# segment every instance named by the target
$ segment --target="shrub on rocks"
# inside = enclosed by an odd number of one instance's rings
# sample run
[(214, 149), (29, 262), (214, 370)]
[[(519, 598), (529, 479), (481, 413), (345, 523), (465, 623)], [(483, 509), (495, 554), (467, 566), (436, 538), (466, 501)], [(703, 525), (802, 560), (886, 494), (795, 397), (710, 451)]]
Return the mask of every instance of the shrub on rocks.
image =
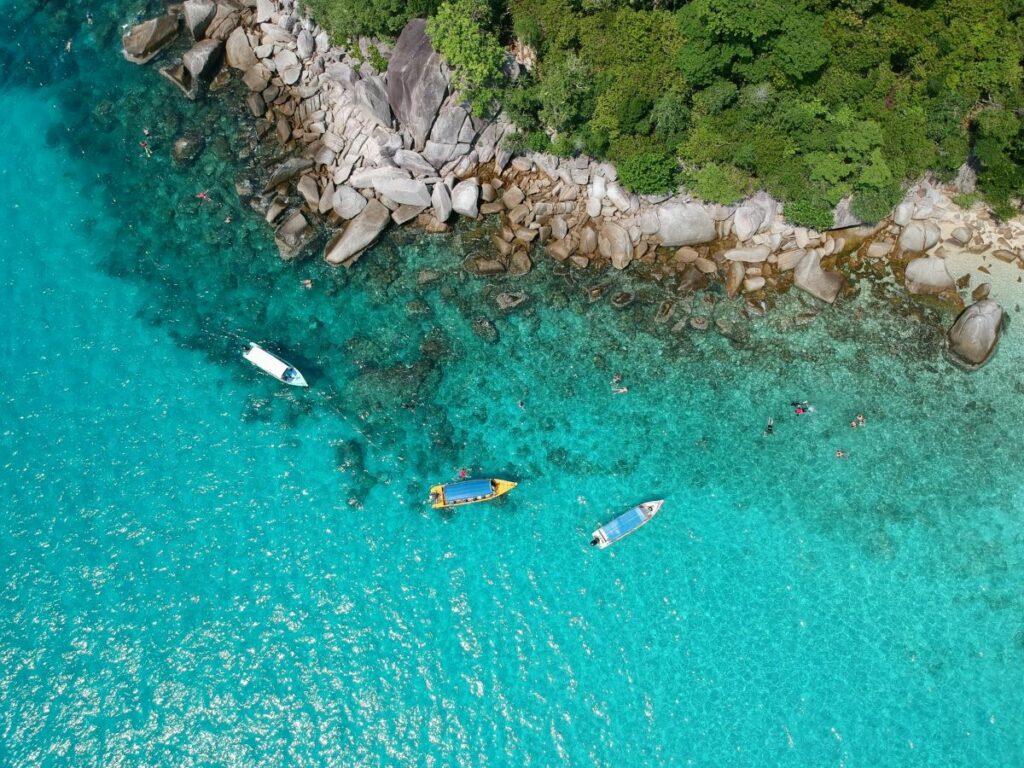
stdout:
[(679, 168), (673, 157), (655, 152), (642, 152), (623, 161), (618, 166), (619, 179), (629, 190), (642, 194), (652, 194), (670, 191), (675, 187)]

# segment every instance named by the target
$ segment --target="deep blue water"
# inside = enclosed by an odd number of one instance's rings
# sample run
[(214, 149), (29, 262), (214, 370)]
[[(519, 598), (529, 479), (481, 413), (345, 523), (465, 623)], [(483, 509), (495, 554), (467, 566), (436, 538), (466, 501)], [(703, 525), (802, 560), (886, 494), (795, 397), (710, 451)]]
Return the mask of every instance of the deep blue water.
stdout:
[[(527, 278), (490, 283), (466, 277), (460, 260), (487, 241), (468, 227), (449, 238), (396, 233), (347, 272), (279, 261), (267, 226), (233, 192), (235, 174), (246, 165), (251, 127), (231, 113), (232, 87), (202, 105), (186, 104), (154, 71), (121, 60), (116, 28), (143, 5), (118, 2), (84, 26), (84, 5), (60, 8), (9, 2), (0, 69), (0, 324), (5, 362), (0, 369), (0, 491), (8, 502), (0, 526), (0, 764), (7, 766), (384, 765), (1016, 766), (1024, 764), (1024, 465), (1017, 456), (1024, 427), (1024, 374), (1018, 315), (991, 365), (968, 377), (945, 364), (939, 351), (945, 314), (892, 301), (875, 288), (799, 324), (813, 302), (791, 294), (764, 320), (746, 320), (717, 294), (679, 302), (676, 315), (711, 313), (736, 325), (734, 338), (654, 323), (661, 289), (636, 281), (641, 300), (623, 312), (585, 300), (582, 283), (610, 278), (556, 275), (542, 255)], [(497, 503), (440, 515), (425, 505), (426, 489), (463, 469), (519, 480), (521, 486)], [(663, 497), (666, 508), (648, 527), (604, 553), (587, 547), (590, 530), (639, 500)], [(308, 373), (310, 391), (285, 390), (241, 361), (239, 347), (248, 338), (267, 343)], [(173, 139), (189, 129), (208, 137), (194, 166), (170, 160)], [(510, 288), (525, 290), (531, 301), (510, 314), (497, 311), (494, 296)], [(787, 405), (794, 398), (814, 401), (816, 413), (798, 418)], [(496, 343), (472, 330), (481, 317), (495, 323)], [(621, 372), (630, 393), (615, 396), (609, 380)], [(864, 412), (867, 426), (853, 432), (846, 423)], [(777, 418), (773, 437), (761, 436), (767, 417)], [(146, 127), (154, 157), (140, 150)]]

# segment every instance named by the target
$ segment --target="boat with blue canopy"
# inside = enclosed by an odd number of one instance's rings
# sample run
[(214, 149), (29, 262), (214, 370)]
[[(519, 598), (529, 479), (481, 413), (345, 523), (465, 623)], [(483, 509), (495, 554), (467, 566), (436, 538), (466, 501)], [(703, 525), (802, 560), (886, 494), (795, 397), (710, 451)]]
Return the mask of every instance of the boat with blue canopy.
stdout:
[(457, 482), (433, 486), (430, 491), (429, 501), (434, 508), (443, 508), (459, 506), (477, 502), (488, 501), (504, 494), (516, 487), (517, 483), (500, 479), (468, 479)]
[(655, 500), (639, 504), (598, 529), (592, 534), (591, 545), (603, 549), (637, 530), (651, 520), (660, 510), (665, 500)]

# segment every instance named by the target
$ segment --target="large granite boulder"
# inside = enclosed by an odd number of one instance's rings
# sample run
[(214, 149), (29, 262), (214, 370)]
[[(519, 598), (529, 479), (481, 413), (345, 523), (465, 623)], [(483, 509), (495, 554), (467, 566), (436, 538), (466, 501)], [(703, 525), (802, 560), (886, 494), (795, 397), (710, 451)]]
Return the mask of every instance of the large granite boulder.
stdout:
[(431, 199), (433, 213), (436, 219), (440, 222), (445, 222), (450, 218), (452, 211), (452, 203), (450, 194), (446, 185), (441, 182), (434, 184)]
[(255, 66), (258, 62), (245, 31), (243, 27), (236, 27), (229, 36), (226, 43), (226, 63), (232, 68), (246, 72)]
[(361, 108), (364, 114), (379, 125), (385, 128), (391, 128), (391, 112), (383, 80), (379, 77), (370, 77), (355, 84), (353, 91), (355, 103)]
[(274, 56), (274, 63), (277, 73), (281, 80), (286, 85), (294, 85), (300, 78), (302, 71), (302, 66), (294, 52), (290, 49), (284, 48)]
[(387, 100), (397, 120), (412, 136), (415, 149), (422, 150), (449, 88), (449, 75), (441, 57), (433, 48), (425, 30), (426, 19), (412, 19), (403, 29), (397, 41), (388, 64)]
[(333, 210), (341, 219), (346, 220), (352, 219), (357, 215), (366, 207), (367, 199), (355, 189), (350, 186), (344, 185), (337, 186), (333, 194), (332, 205)]
[(193, 81), (199, 83), (208, 83), (216, 76), (222, 64), (225, 45), (223, 41), (207, 39), (197, 43), (183, 55), (182, 62), (186, 70), (191, 76)]
[(371, 200), (356, 217), (352, 219), (343, 231), (333, 237), (325, 247), (324, 258), (330, 265), (351, 267), (366, 249), (373, 244), (390, 222), (390, 211), (377, 200)]
[(147, 21), (132, 27), (122, 38), (125, 57), (130, 61), (137, 64), (144, 64), (151, 60), (167, 45), (174, 39), (177, 34), (179, 22), (178, 15), (168, 14)]
[(463, 127), (469, 117), (468, 111), (461, 107), (451, 107), (443, 110), (438, 114), (430, 133), (430, 140), (436, 143), (454, 145), (459, 143)]
[(410, 172), (415, 176), (436, 176), (436, 171), (433, 166), (429, 163), (418, 153), (410, 150), (402, 149), (398, 149), (393, 156), (394, 162), (400, 167)]
[(598, 247), (601, 254), (606, 258), (610, 259), (613, 267), (617, 269), (624, 269), (631, 263), (634, 253), (633, 244), (627, 231), (617, 223), (610, 221), (606, 221), (598, 233)]
[(315, 39), (309, 30), (303, 29), (299, 33), (296, 40), (296, 51), (299, 59), (306, 60), (310, 58), (316, 49)]
[(794, 283), (797, 287), (815, 297), (830, 304), (834, 302), (844, 282), (842, 274), (824, 271), (820, 266), (821, 254), (816, 250), (809, 250), (794, 270)]
[(761, 207), (754, 205), (745, 205), (736, 210), (733, 220), (733, 230), (737, 238), (740, 242), (744, 242), (752, 237), (761, 227), (765, 219), (765, 212)]
[(377, 193), (401, 205), (428, 207), (431, 203), (431, 195), (425, 183), (418, 180), (384, 176), (374, 180), (373, 187)]
[(912, 259), (907, 265), (905, 272), (905, 285), (908, 291), (913, 294), (938, 294), (948, 290), (955, 290), (955, 281), (949, 273), (944, 259), (932, 256)]
[(937, 243), (941, 236), (940, 228), (932, 221), (923, 222), (919, 221), (911, 221), (904, 229), (899, 238), (899, 245), (904, 251), (921, 252), (930, 249)]
[(669, 203), (658, 208), (659, 228), (657, 235), (664, 246), (674, 247), (711, 242), (716, 238), (715, 223), (707, 211), (700, 205), (681, 203)]
[(949, 357), (953, 362), (967, 370), (978, 369), (988, 361), (996, 349), (1004, 323), (1005, 315), (1000, 305), (993, 300), (985, 299), (967, 307), (958, 317), (948, 332), (946, 350)]
[(453, 210), (461, 215), (471, 218), (476, 218), (478, 214), (478, 205), (480, 190), (480, 185), (475, 177), (461, 182), (454, 187), (451, 193), (451, 201)]
[(198, 41), (203, 38), (210, 24), (216, 15), (217, 7), (213, 0), (185, 0), (183, 7), (185, 24), (194, 40)]

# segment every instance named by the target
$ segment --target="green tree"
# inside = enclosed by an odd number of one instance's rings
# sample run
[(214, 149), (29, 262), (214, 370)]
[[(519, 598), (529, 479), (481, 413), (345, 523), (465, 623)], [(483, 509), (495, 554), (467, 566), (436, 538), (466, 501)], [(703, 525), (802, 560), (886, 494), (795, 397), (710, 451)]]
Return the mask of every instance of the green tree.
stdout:
[(618, 166), (619, 180), (630, 190), (643, 194), (652, 194), (670, 191), (675, 187), (678, 174), (678, 165), (672, 157), (654, 152), (642, 152), (620, 162)]
[(502, 78), (504, 51), (493, 29), (494, 25), (490, 8), (484, 0), (448, 0), (439, 7), (436, 16), (427, 23), (427, 33), (433, 45), (452, 68), (454, 85), (469, 99), (478, 116), (487, 112), (498, 95), (497, 87)]

